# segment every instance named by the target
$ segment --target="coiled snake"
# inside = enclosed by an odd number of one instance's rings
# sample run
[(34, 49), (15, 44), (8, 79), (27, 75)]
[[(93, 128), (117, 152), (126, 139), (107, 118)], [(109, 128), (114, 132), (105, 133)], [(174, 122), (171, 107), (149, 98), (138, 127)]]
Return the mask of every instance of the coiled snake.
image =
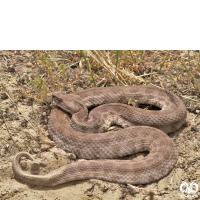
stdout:
[[(47, 186), (55, 186), (67, 182), (77, 180), (94, 178), (113, 182), (135, 184), (146, 184), (160, 179), (167, 175), (173, 168), (177, 161), (178, 157), (178, 152), (176, 146), (166, 133), (172, 132), (177, 130), (186, 122), (186, 108), (181, 99), (171, 92), (157, 87), (149, 86), (123, 86), (119, 87), (93, 88), (69, 94), (58, 92), (53, 92), (53, 98), (58, 107), (53, 109), (51, 113), (48, 125), (49, 133), (59, 148), (69, 149), (79, 158), (90, 159), (85, 161), (72, 163), (55, 170), (46, 175), (32, 175), (24, 173), (21, 169), (19, 163), (22, 156), (34, 160), (30, 154), (23, 152), (18, 153), (13, 160), (13, 170), (17, 178), (23, 181), (31, 184)], [(116, 158), (143, 151), (148, 151), (149, 153), (145, 158), (133, 160), (117, 160)], [(162, 110), (146, 110), (126, 104), (132, 101), (141, 104), (150, 104), (158, 107)], [(123, 127), (124, 129), (112, 132), (104, 132), (113, 124), (117, 124)]]

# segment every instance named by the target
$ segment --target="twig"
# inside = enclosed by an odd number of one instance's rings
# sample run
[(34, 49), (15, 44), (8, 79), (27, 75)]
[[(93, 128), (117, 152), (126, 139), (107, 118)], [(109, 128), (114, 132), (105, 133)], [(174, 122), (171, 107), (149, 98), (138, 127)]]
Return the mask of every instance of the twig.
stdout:
[(3, 55), (4, 60), (8, 61), (7, 60), (7, 58)]
[(168, 52), (164, 59), (164, 60), (160, 67), (160, 72), (161, 70), (164, 66), (166, 59), (168, 56), (170, 52), (168, 49)]
[(157, 74), (159, 72), (154, 72), (150, 73), (141, 75), (138, 76), (140, 77), (149, 76), (150, 75)]
[(10, 102), (9, 101), (5, 101), (1, 103), (0, 104), (0, 105), (6, 103)]
[(158, 191), (155, 189), (150, 189), (137, 187), (130, 184), (126, 184), (129, 186), (134, 189), (140, 189), (148, 191)]
[(199, 113), (197, 114), (196, 115), (192, 120), (193, 123), (197, 117), (198, 115), (199, 117)]
[(180, 95), (184, 98), (189, 99), (196, 102), (200, 102), (200, 101), (196, 100), (193, 99), (186, 96), (184, 96)]
[(163, 189), (168, 190), (172, 183), (173, 178), (171, 176), (171, 179), (169, 185), (165, 188)]
[(97, 82), (96, 86), (99, 87), (103, 82), (107, 81), (111, 81), (111, 79), (107, 78), (105, 78), (103, 79), (98, 82)]
[(9, 152), (11, 152), (7, 145), (0, 139), (0, 141), (6, 148)]

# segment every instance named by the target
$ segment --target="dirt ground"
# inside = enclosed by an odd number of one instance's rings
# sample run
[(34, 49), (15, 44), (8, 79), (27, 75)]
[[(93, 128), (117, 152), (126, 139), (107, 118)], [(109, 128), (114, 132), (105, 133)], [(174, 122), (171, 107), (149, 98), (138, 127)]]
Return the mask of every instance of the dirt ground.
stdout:
[[(134, 188), (129, 185), (112, 183), (95, 179), (79, 181), (75, 181), (51, 188), (27, 184), (19, 180), (15, 179), (12, 169), (12, 160), (15, 154), (20, 151), (26, 151), (31, 153), (38, 161), (38, 163), (33, 163), (29, 160), (25, 159), (21, 161), (20, 165), (27, 173), (40, 174), (45, 174), (61, 166), (74, 162), (78, 162), (75, 155), (49, 144), (47, 124), (52, 107), (51, 96), (47, 96), (44, 101), (37, 99), (42, 99), (46, 94), (39, 93), (42, 96), (38, 96), (37, 90), (45, 91), (45, 84), (37, 84), (37, 78), (42, 77), (51, 83), (51, 69), (48, 75), (42, 66), (50, 64), (44, 59), (40, 59), (42, 52), (30, 51), (0, 51), (0, 108), (3, 114), (0, 114), (0, 199), (13, 199), (17, 200), (28, 199), (69, 200), (74, 199), (87, 200), (94, 199), (98, 200), (103, 199), (145, 200), (150, 199), (149, 190), (154, 191), (154, 200), (183, 199), (187, 199), (181, 197), (180, 185), (184, 182), (190, 184), (194, 181), (200, 188), (200, 132), (200, 116), (194, 112), (200, 108), (198, 101), (191, 101), (190, 99), (182, 98), (181, 93), (177, 93), (183, 100), (188, 110), (187, 123), (179, 130), (168, 135), (176, 145), (179, 151), (179, 156), (178, 161), (174, 168), (168, 176), (156, 182), (145, 185), (140, 185)], [(67, 93), (92, 87), (92, 82), (89, 78), (87, 68), (83, 66), (82, 72), (80, 75), (80, 63), (76, 65), (80, 60), (80, 55), (74, 51), (49, 51), (52, 60), (54, 59), (58, 64), (63, 63), (64, 67), (67, 67), (67, 74), (62, 75), (67, 77), (61, 86)], [(161, 85), (170, 90), (171, 86), (169, 81), (165, 80), (164, 75), (159, 75), (154, 83), (161, 82)], [(58, 86), (52, 84), (47, 94), (54, 90), (59, 90)], [(143, 157), (146, 154), (140, 153), (137, 158)], [(200, 199), (200, 191), (194, 194)], [(199, 97), (199, 92), (192, 94)], [(39, 166), (39, 161), (46, 163)], [(71, 63), (67, 62), (71, 59)], [(108, 86), (113, 86), (112, 83)]]

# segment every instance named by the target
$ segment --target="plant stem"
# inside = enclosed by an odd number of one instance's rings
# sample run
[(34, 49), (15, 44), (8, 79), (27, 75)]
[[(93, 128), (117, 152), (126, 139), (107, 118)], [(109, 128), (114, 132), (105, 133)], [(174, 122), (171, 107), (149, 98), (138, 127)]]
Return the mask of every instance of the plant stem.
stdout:
[(83, 51), (84, 50), (80, 50), (81, 54), (83, 57), (85, 61), (89, 71), (90, 71), (93, 82), (93, 83), (96, 88), (96, 85), (93, 75), (92, 71), (87, 60)]

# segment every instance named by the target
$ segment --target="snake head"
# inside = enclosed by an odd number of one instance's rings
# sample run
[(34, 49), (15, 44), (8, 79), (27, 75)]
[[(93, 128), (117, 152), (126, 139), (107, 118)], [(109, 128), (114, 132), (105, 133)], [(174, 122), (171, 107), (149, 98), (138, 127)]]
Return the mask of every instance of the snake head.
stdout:
[(53, 100), (56, 104), (59, 104), (63, 102), (64, 96), (67, 95), (61, 92), (53, 92), (52, 96)]
[(66, 94), (63, 92), (54, 92), (52, 95), (53, 100), (57, 106), (64, 110), (65, 111), (73, 115), (74, 114), (78, 112), (82, 109), (87, 109), (86, 105), (80, 97), (80, 96), (72, 94)]

